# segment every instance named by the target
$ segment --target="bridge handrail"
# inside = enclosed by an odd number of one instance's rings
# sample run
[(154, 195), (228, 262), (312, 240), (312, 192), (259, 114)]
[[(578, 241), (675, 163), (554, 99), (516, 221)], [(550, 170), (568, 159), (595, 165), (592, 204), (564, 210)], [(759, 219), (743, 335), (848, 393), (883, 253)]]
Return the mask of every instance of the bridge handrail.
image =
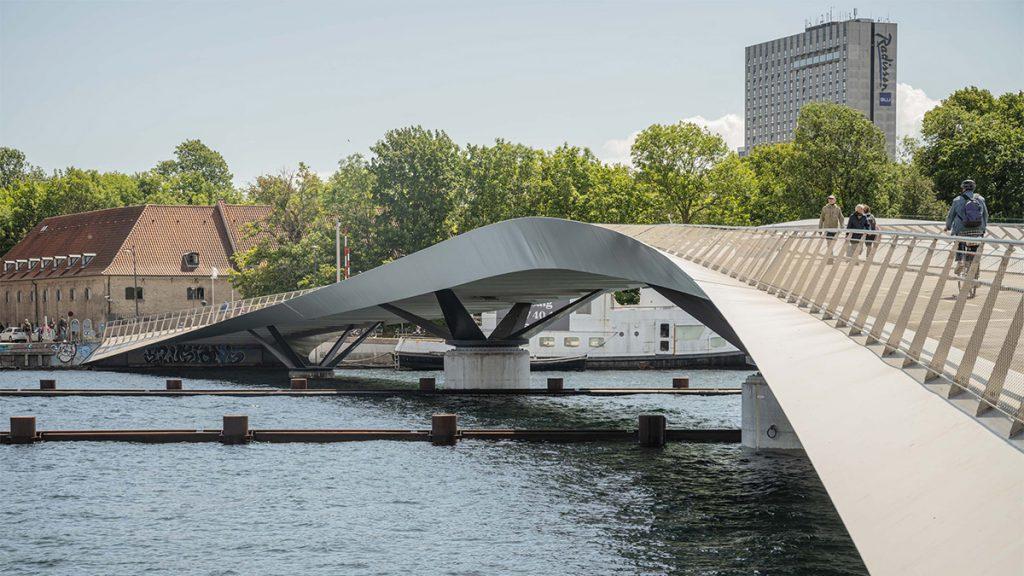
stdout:
[[(1020, 337), (1024, 321), (1024, 240), (965, 237), (897, 230), (869, 230), (717, 226), (653, 225), (634, 233), (637, 238), (667, 252), (738, 279), (821, 316), (878, 348), (883, 355), (902, 354), (904, 366), (919, 365), (925, 368), (925, 383), (948, 382), (948, 396), (970, 395), (977, 399), (978, 416), (994, 409), (1010, 418), (1010, 436), (1024, 430), (1024, 341)], [(979, 246), (974, 253), (960, 248), (963, 242)], [(960, 260), (970, 263), (958, 274)]]
[(136, 341), (152, 335), (183, 332), (209, 325), (286, 301), (310, 292), (319, 288), (312, 288), (231, 301), (211, 305), (134, 317), (112, 321), (105, 325), (102, 335), (103, 342), (120, 343), (127, 341)]

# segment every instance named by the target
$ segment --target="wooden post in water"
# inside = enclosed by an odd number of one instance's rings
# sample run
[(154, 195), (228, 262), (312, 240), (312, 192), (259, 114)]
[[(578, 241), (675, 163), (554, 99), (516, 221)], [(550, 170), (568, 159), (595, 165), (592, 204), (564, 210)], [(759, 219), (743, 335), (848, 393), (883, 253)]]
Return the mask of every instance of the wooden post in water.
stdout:
[(458, 437), (457, 416), (453, 414), (434, 414), (432, 417), (431, 440), (434, 445), (451, 445), (457, 443)]
[(673, 389), (685, 389), (689, 388), (689, 377), (675, 377), (672, 379)]
[(436, 379), (432, 377), (420, 377), (419, 380), (419, 387), (420, 391), (436, 391)]
[(663, 415), (640, 415), (638, 423), (638, 442), (641, 447), (661, 447), (665, 445), (666, 441), (666, 417)]
[(40, 379), (39, 386), (41, 390), (52, 390), (56, 389), (56, 380), (52, 379)]
[(557, 378), (547, 378), (547, 390), (550, 392), (558, 392), (563, 391), (564, 387), (564, 379), (559, 377)]
[(178, 379), (166, 379), (166, 390), (182, 390), (182, 380)]
[(308, 388), (308, 382), (306, 378), (292, 378), (290, 381), (291, 389), (296, 390), (303, 390)]
[(225, 415), (223, 418), (223, 427), (221, 437), (221, 442), (225, 444), (242, 444), (248, 442), (249, 438), (248, 419), (248, 415)]
[(33, 416), (12, 416), (10, 419), (10, 442), (17, 444), (26, 444), (34, 442), (37, 439), (36, 434), (36, 418)]

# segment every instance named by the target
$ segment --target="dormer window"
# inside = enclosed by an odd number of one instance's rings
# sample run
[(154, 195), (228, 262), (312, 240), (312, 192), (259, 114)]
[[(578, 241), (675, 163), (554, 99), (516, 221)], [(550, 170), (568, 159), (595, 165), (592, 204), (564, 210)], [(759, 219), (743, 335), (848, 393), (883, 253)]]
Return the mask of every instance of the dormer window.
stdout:
[(67, 260), (67, 256), (54, 256), (54, 269), (58, 269), (66, 264)]
[(29, 259), (28, 260), (28, 269), (31, 270), (35, 269), (40, 262), (40, 258), (31, 258)]
[(81, 260), (82, 256), (81, 254), (68, 254), (68, 266), (70, 267), (75, 265)]
[(12, 260), (5, 260), (4, 263), (4, 272), (15, 270), (16, 262)]
[(51, 257), (43, 257), (41, 260), (41, 269), (45, 269), (52, 266), (54, 259)]
[(190, 252), (183, 255), (183, 262), (185, 267), (192, 268), (197, 268), (199, 265), (199, 252)]
[(94, 253), (84, 253), (83, 256), (82, 263), (82, 267), (86, 266), (95, 258), (96, 254)]
[(27, 267), (28, 262), (24, 259), (19, 259), (14, 262), (16, 262), (15, 269), (16, 271), (20, 271), (23, 267)]

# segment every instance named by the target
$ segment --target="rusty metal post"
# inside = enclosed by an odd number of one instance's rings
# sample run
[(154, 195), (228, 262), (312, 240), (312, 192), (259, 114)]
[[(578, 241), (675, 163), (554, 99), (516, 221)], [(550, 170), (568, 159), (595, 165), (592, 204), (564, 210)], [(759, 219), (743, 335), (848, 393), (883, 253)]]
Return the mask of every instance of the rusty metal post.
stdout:
[(56, 389), (56, 380), (52, 379), (39, 379), (39, 386), (40, 390), (52, 390)]
[(224, 444), (241, 444), (246, 443), (250, 440), (250, 435), (248, 427), (248, 415), (223, 415), (223, 427), (220, 441)]
[(557, 378), (547, 378), (547, 390), (550, 392), (560, 392), (564, 390), (564, 379), (559, 377)]
[(453, 414), (434, 414), (432, 417), (432, 424), (430, 437), (433, 444), (438, 445), (450, 445), (455, 444), (458, 440), (458, 435), (457, 416)]
[(34, 442), (38, 439), (36, 429), (36, 418), (33, 416), (12, 416), (10, 419), (10, 442), (16, 444), (26, 444)]
[(292, 378), (290, 381), (290, 386), (292, 390), (304, 390), (308, 388), (308, 380), (305, 378)]
[(419, 391), (436, 391), (436, 379), (432, 377), (420, 377), (419, 380)]
[(638, 421), (638, 442), (641, 447), (661, 447), (665, 445), (666, 441), (666, 416), (660, 415), (640, 415)]
[(689, 377), (674, 377), (672, 380), (672, 384), (674, 389), (684, 389), (689, 388)]
[(167, 379), (165, 383), (167, 390), (182, 390), (182, 380), (178, 379)]

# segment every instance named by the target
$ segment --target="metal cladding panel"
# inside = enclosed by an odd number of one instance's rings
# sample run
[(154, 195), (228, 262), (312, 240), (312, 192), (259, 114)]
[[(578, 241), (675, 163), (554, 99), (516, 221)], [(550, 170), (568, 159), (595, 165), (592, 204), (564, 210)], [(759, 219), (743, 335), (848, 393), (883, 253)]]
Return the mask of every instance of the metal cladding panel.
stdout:
[(285, 334), (321, 326), (325, 332), (349, 323), (376, 321), (396, 323), (400, 319), (378, 306), (390, 302), (429, 319), (442, 317), (433, 292), (452, 288), (472, 313), (504, 308), (517, 301), (575, 297), (595, 289), (618, 289), (648, 284), (667, 287), (706, 300), (705, 293), (661, 252), (628, 236), (599, 226), (552, 218), (524, 218), (497, 223), (468, 232), (349, 279), (302, 296), (180, 336), (191, 340), (275, 325)]

